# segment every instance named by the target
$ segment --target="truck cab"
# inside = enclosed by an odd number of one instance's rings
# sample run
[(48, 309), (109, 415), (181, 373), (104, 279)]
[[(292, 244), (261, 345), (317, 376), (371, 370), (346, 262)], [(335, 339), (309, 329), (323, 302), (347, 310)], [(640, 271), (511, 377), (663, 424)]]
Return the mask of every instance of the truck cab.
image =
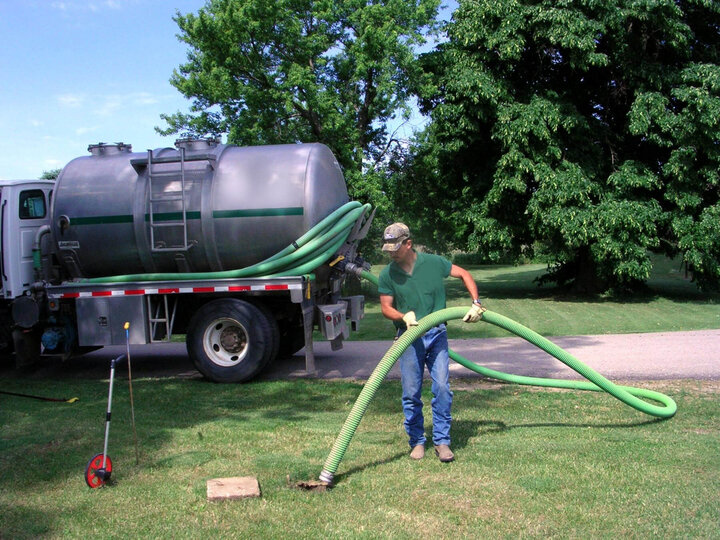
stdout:
[(12, 315), (12, 305), (15, 300), (28, 294), (35, 279), (33, 260), (33, 243), (39, 228), (50, 223), (50, 203), (55, 181), (47, 180), (0, 180), (0, 299), (0, 357), (8, 357), (23, 338), (22, 332), (14, 330), (15, 325)]
[(33, 257), (32, 246), (39, 227), (50, 224), (50, 213), (49, 208), (54, 182), (49, 180), (0, 180), (0, 233), (1, 279), (0, 293), (5, 301), (10, 301), (27, 293), (34, 280)]

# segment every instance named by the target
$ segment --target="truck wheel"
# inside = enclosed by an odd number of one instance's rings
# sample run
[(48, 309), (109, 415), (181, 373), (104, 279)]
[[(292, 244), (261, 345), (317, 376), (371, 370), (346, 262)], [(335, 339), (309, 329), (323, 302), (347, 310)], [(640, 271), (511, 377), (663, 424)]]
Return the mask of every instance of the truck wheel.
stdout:
[(277, 320), (274, 317), (270, 308), (261, 303), (258, 303), (254, 306), (262, 311), (270, 327), (270, 340), (269, 355), (261, 369), (262, 369), (274, 361), (278, 356), (280, 348), (280, 341), (281, 335)]
[(305, 334), (303, 326), (294, 326), (287, 324), (280, 328), (280, 345), (279, 358), (287, 358), (293, 355), (305, 346)]
[(227, 298), (212, 301), (202, 306), (191, 318), (186, 338), (188, 354), (198, 370), (208, 379), (215, 382), (240, 382), (248, 380), (260, 371), (270, 360), (273, 350), (273, 336), (271, 324), (261, 310), (249, 303), (238, 299)]

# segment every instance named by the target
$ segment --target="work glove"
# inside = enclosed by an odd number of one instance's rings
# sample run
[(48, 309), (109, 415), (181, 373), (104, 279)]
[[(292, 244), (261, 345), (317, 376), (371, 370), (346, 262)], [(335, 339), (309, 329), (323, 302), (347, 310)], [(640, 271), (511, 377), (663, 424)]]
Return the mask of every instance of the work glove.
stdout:
[(470, 309), (463, 318), (463, 322), (467, 322), (472, 323), (478, 322), (482, 318), (482, 314), (487, 310), (483, 306), (479, 304), (474, 303)]
[(418, 321), (416, 320), (416, 316), (414, 312), (415, 311), (409, 311), (403, 315), (403, 320), (405, 323), (407, 328), (411, 327), (412, 326), (418, 326)]

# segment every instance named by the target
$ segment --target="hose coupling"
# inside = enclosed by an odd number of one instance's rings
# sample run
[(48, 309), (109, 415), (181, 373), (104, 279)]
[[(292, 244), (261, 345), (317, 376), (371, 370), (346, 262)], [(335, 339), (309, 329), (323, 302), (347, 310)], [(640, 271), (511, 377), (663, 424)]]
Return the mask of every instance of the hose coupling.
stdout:
[(347, 273), (351, 273), (357, 275), (355, 276), (361, 277), (363, 271), (369, 270), (370, 265), (366, 263), (360, 264), (355, 263), (351, 262), (345, 262), (341, 269)]
[(325, 470), (324, 470), (320, 473), (319, 477), (319, 481), (325, 482), (331, 485), (333, 484), (334, 474)]
[(47, 283), (44, 281), (36, 281), (31, 284), (29, 290), (34, 294), (43, 293), (46, 291), (47, 287)]

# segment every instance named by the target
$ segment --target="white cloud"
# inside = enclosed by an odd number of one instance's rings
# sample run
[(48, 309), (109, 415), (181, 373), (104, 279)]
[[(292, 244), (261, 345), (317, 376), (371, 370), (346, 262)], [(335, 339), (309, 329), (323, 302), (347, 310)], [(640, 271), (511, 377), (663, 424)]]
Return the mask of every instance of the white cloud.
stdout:
[(123, 105), (124, 99), (121, 95), (108, 95), (94, 101), (97, 105), (93, 112), (100, 116), (109, 116), (115, 113)]
[(97, 105), (93, 112), (100, 116), (109, 116), (116, 113), (120, 109), (124, 108), (145, 107), (155, 105), (161, 102), (161, 99), (157, 96), (147, 92), (135, 92), (126, 94), (110, 94), (92, 99)]
[(79, 136), (98, 131), (99, 127), (80, 127), (75, 129), (75, 134)]
[(159, 98), (149, 93), (145, 92), (138, 92), (131, 95), (132, 101), (137, 105), (152, 105), (156, 104), (160, 102)]
[(48, 159), (44, 160), (44, 162), (46, 169), (55, 169), (63, 167), (66, 164), (56, 159)]
[(67, 94), (63, 94), (56, 97), (60, 105), (65, 107), (72, 108), (79, 108), (84, 104), (85, 100), (85, 96), (81, 94), (74, 94), (71, 93)]
[(130, 3), (137, 3), (137, 0), (114, 0), (92, 1), (71, 0), (65, 1), (56, 0), (50, 4), (51, 8), (63, 12), (74, 12), (89, 11), (95, 13), (105, 10), (120, 10)]

